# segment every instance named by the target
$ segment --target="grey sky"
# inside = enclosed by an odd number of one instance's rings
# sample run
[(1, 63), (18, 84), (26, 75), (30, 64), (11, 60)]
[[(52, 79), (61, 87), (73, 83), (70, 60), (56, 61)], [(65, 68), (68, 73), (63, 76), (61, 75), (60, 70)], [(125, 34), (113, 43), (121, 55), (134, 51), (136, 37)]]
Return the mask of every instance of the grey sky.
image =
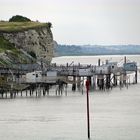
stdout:
[(48, 21), (52, 22), (53, 26), (52, 30), (53, 32), (54, 38), (58, 43), (65, 44), (106, 44), (104, 45), (111, 44), (140, 44), (140, 0), (27, 0), (0, 0), (0, 19), (8, 20), (12, 16), (18, 14), (29, 17), (33, 20), (38, 20), (42, 22), (46, 22)]

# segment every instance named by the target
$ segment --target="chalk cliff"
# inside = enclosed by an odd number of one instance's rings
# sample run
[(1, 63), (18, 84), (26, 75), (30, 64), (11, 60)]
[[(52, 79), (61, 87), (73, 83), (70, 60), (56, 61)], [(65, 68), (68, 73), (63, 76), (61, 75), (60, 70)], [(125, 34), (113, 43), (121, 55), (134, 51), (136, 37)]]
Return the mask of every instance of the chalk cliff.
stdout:
[(28, 21), (26, 17), (16, 15), (12, 17), (9, 21), (0, 21), (0, 65), (5, 65), (21, 63), (29, 63), (44, 62), (48, 64), (50, 64), (51, 61), (53, 56), (54, 46), (53, 35), (51, 31), (52, 24), (50, 22), (46, 23), (41, 23), (37, 21), (36, 22), (29, 20)]
[[(54, 45), (53, 36), (50, 27), (49, 27), (46, 22), (46, 25), (42, 24), (44, 25), (32, 27), (27, 28), (29, 27), (23, 29), (23, 28), (10, 31), (0, 29), (0, 36), (4, 38), (7, 41), (13, 45), (16, 49), (21, 50), (19, 51), (25, 54), (26, 52), (27, 54), (28, 55), (34, 54), (34, 59), (35, 57), (36, 61), (41, 61), (45, 62), (49, 64), (51, 62), (53, 55)], [(5, 52), (0, 52), (1, 54), (5, 54)]]

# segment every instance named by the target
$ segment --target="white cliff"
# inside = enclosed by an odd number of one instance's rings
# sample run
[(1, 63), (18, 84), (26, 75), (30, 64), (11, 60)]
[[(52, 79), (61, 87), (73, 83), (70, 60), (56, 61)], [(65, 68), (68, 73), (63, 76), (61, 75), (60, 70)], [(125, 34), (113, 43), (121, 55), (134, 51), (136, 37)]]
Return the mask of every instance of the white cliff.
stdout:
[(3, 32), (2, 34), (5, 39), (9, 41), (9, 42), (14, 44), (16, 48), (21, 49), (22, 49), (27, 52), (34, 52), (36, 54), (37, 60), (41, 60), (47, 63), (50, 63), (52, 59), (53, 55), (54, 46), (53, 37), (52, 33), (49, 27), (36, 27), (38, 28), (29, 29), (21, 31), (11, 32)]

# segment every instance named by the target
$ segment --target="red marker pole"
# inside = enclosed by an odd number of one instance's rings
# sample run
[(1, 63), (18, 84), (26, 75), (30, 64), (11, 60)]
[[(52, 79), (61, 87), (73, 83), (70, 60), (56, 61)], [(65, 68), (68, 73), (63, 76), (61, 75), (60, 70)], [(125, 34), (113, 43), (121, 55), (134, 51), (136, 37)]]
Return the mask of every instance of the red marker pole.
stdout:
[(86, 91), (87, 95), (87, 125), (88, 135), (88, 139), (90, 139), (90, 122), (89, 109), (89, 89), (90, 83), (88, 79), (86, 82), (86, 89), (87, 93)]

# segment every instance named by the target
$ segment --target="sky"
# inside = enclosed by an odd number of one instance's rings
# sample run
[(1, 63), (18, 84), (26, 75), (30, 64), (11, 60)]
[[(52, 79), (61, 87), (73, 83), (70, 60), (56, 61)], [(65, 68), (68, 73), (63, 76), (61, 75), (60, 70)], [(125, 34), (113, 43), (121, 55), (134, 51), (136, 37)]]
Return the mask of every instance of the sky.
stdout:
[(61, 44), (74, 45), (85, 45), (89, 44), (94, 45), (117, 45), (136, 44), (140, 44), (140, 0), (27, 0), (0, 0), (0, 20), (7, 20), (14, 15), (22, 15), (27, 17), (34, 21), (38, 20), (41, 22), (51, 22), (53, 26), (52, 30), (54, 39), (57, 43)]

